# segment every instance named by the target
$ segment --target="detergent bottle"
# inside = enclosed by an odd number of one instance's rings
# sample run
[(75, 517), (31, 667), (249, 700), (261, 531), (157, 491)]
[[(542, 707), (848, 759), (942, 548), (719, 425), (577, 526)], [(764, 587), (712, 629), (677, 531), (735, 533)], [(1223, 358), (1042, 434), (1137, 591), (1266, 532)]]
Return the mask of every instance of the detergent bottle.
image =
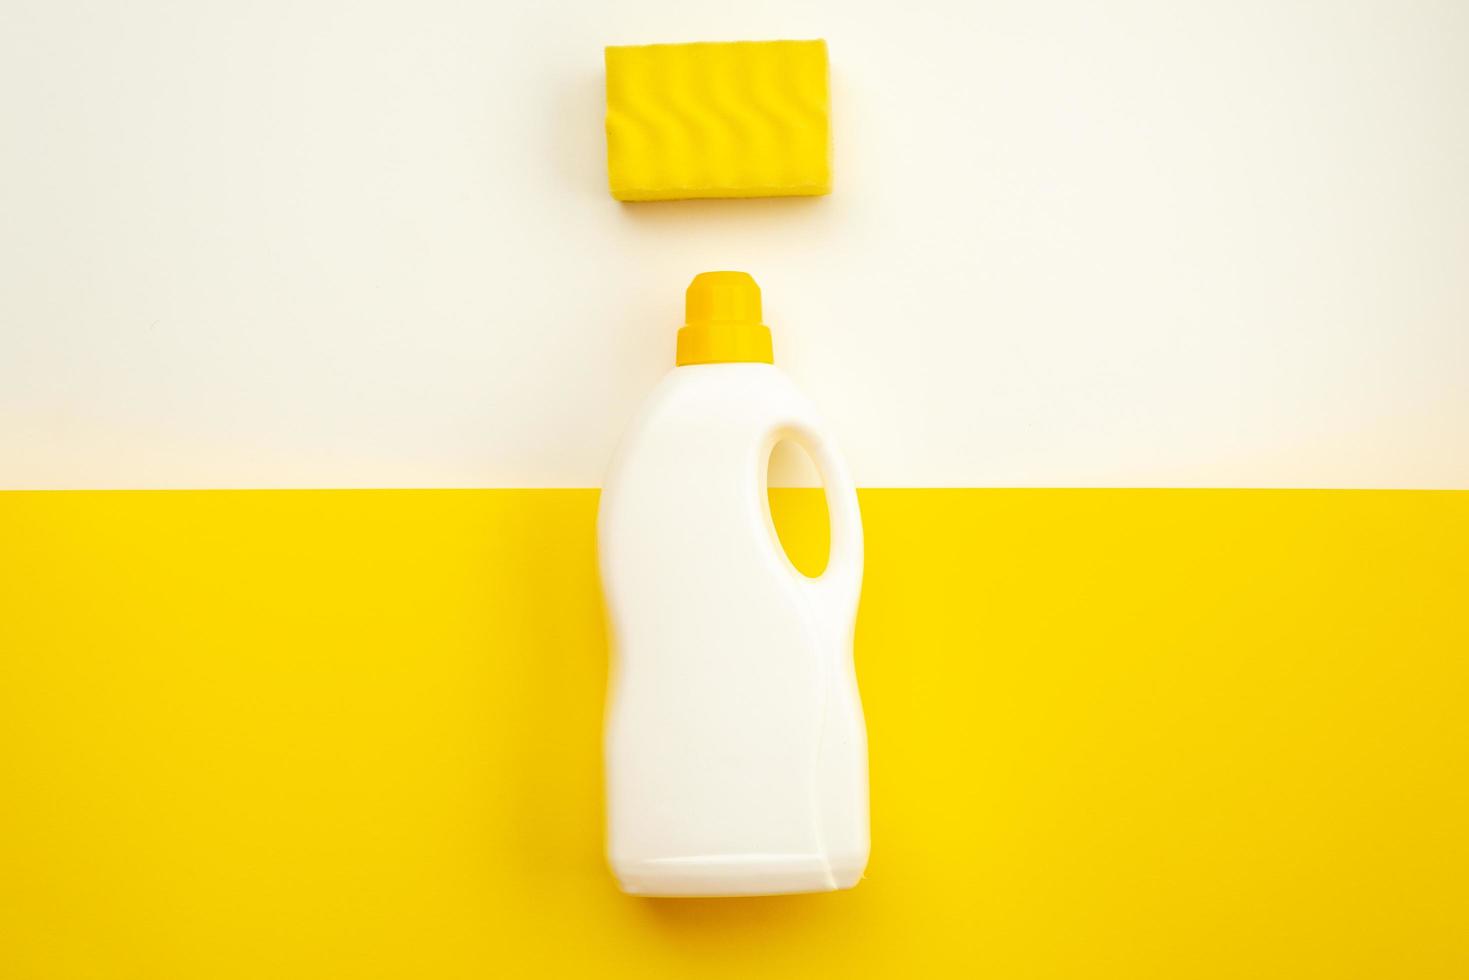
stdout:
[[(609, 622), (612, 659), (605, 727), (608, 858), (623, 891), (642, 895), (703, 896), (823, 891), (852, 887), (861, 879), (869, 851), (866, 732), (853, 665), (853, 637), (863, 562), (863, 538), (856, 490), (820, 416), (773, 362), (770, 330), (762, 323), (759, 287), (745, 272), (708, 272), (696, 277), (686, 292), (686, 325), (678, 332), (676, 365), (656, 387), (621, 440), (601, 495), (598, 523), (599, 563)], [(774, 446), (785, 439), (803, 447), (822, 476), (831, 526), (828, 567), (815, 579), (794, 568), (779, 541), (767, 500), (767, 464)]]

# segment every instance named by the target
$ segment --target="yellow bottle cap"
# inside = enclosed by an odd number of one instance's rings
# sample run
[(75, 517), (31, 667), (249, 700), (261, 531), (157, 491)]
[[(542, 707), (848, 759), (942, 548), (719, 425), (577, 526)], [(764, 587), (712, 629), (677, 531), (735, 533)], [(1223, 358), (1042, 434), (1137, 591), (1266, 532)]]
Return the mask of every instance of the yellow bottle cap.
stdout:
[(745, 362), (774, 363), (770, 330), (762, 322), (760, 289), (753, 278), (745, 272), (717, 271), (701, 273), (694, 278), (686, 292), (686, 325), (678, 331), (676, 362), (679, 366), (712, 363)]

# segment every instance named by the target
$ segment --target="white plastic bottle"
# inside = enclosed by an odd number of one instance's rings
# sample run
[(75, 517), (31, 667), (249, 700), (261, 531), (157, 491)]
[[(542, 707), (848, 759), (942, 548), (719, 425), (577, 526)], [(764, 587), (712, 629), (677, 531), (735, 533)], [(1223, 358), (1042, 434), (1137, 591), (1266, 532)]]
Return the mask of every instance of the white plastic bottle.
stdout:
[[(854, 673), (852, 640), (861, 578), (863, 543), (856, 491), (815, 410), (772, 361), (769, 330), (761, 322), (759, 288), (747, 273), (715, 272), (697, 276), (687, 291), (687, 325), (679, 332), (677, 365), (656, 388), (622, 439), (602, 493), (598, 523), (600, 566), (609, 619), (613, 655), (605, 736), (609, 861), (626, 892), (670, 896), (767, 894), (845, 889), (860, 881), (869, 853), (866, 732)], [(825, 487), (832, 532), (827, 569), (811, 579), (792, 566), (778, 539), (767, 504), (766, 471), (771, 449), (783, 439), (798, 443), (817, 465)]]

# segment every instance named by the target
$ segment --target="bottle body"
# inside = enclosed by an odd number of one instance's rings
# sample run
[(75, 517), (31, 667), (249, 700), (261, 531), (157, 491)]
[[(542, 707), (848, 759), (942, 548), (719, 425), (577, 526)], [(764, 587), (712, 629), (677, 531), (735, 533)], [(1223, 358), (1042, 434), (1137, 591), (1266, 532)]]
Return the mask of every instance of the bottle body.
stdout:
[[(654, 895), (766, 894), (851, 887), (861, 878), (869, 849), (866, 734), (852, 661), (852, 640), (861, 575), (862, 537), (855, 491), (813, 408), (778, 369), (762, 362), (678, 366), (656, 388), (623, 440), (603, 490), (598, 520), (599, 558), (613, 651), (605, 734), (609, 863), (625, 891)], [(772, 446), (786, 438), (802, 445), (822, 473), (832, 524), (830, 560), (822, 576), (810, 579), (792, 567), (775, 534), (766, 493), (766, 466)]]

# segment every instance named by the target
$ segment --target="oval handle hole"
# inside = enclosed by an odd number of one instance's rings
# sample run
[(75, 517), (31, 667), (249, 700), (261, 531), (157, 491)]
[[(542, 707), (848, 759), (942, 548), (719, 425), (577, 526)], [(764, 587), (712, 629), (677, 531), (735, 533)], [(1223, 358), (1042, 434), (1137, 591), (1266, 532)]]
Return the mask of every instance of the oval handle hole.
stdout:
[(792, 439), (783, 439), (774, 444), (766, 466), (766, 489), (771, 519), (781, 548), (797, 571), (810, 578), (819, 577), (826, 569), (830, 555), (830, 522), (825, 490), (819, 470), (804, 448)]

